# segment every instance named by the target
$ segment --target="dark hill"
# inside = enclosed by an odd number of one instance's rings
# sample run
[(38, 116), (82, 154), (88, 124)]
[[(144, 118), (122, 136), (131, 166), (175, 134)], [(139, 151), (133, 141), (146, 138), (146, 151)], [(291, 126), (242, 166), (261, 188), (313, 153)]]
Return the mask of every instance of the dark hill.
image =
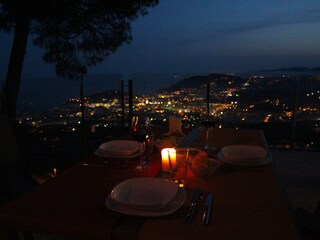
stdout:
[(292, 68), (287, 68), (273, 69), (269, 70), (265, 69), (266, 70), (260, 70), (260, 72), (320, 72), (320, 67), (308, 68), (310, 67), (290, 67)]
[(183, 88), (198, 88), (203, 87), (205, 86), (207, 82), (214, 82), (217, 87), (225, 87), (231, 82), (236, 85), (240, 85), (245, 81), (241, 77), (233, 75), (222, 74), (212, 73), (213, 74), (205, 75), (198, 75), (194, 76), (184, 79), (169, 87), (161, 90), (161, 91), (165, 91), (170, 92), (182, 89)]

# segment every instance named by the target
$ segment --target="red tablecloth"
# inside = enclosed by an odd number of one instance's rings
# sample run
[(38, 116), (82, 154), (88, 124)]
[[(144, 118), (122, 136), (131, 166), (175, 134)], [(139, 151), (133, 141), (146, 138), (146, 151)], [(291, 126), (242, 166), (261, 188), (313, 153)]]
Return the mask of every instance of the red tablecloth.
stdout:
[(153, 167), (148, 171), (141, 173), (134, 171), (135, 166), (138, 165), (139, 159), (130, 159), (118, 168), (117, 166), (108, 168), (89, 166), (84, 166), (80, 163), (66, 170), (51, 180), (44, 184), (37, 187), (25, 195), (6, 204), (0, 208), (0, 223), (10, 229), (25, 231), (36, 233), (43, 233), (55, 236), (63, 236), (82, 239), (107, 239), (111, 237), (111, 233), (115, 222), (119, 219), (121, 214), (116, 213), (104, 207), (104, 201), (115, 185), (126, 179), (133, 177), (153, 177), (158, 173), (160, 161), (159, 160), (152, 163)]
[[(128, 159), (119, 167), (105, 168), (84, 166), (80, 163), (63, 172), (53, 179), (21, 197), (6, 204), (0, 208), (0, 223), (10, 229), (41, 233), (56, 236), (63, 236), (78, 239), (125, 239), (134, 238), (139, 232), (139, 238), (144, 240), (169, 239), (273, 239), (300, 239), (291, 219), (285, 200), (270, 164), (260, 168), (236, 168), (225, 166), (221, 167), (211, 179), (205, 180), (197, 178), (189, 171), (187, 183), (187, 200), (181, 208), (169, 216), (158, 218), (150, 218), (132, 217), (114, 212), (104, 207), (104, 201), (114, 186), (125, 179), (142, 176), (156, 177), (161, 167), (159, 151), (154, 156), (153, 166), (150, 171), (138, 173), (133, 170), (138, 163), (138, 159)], [(236, 144), (250, 144), (267, 147), (262, 131), (225, 129), (216, 129), (211, 140), (219, 149), (225, 145)], [(190, 196), (193, 189), (200, 187), (206, 192), (214, 192), (214, 204), (212, 217), (210, 225), (204, 226), (200, 223), (204, 203), (201, 203), (193, 223), (191, 224), (186, 223), (186, 214), (190, 205)], [(194, 138), (195, 146), (201, 146), (201, 140)]]

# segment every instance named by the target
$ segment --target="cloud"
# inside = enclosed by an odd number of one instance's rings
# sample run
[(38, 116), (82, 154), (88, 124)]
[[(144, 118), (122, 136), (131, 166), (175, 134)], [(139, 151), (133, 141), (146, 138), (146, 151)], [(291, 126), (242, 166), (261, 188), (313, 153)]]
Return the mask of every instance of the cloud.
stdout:
[(212, 36), (213, 37), (231, 35), (244, 33), (266, 28), (270, 28), (288, 25), (301, 24), (316, 23), (320, 23), (320, 13), (319, 15), (320, 8), (309, 8), (307, 9), (302, 9), (299, 11), (287, 12), (275, 13), (269, 14), (263, 18), (245, 22), (241, 23), (237, 23), (237, 25), (231, 26), (227, 26), (216, 28)]

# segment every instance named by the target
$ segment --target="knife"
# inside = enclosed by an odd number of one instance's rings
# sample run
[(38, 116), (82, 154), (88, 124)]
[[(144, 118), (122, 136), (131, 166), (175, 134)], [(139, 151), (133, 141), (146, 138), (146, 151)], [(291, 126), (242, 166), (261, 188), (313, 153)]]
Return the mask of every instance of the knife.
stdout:
[(187, 215), (187, 221), (188, 223), (192, 223), (194, 217), (195, 211), (199, 201), (203, 194), (202, 190), (199, 188), (197, 189), (196, 189), (193, 195), (192, 200), (191, 206)]
[(202, 223), (206, 225), (210, 223), (210, 219), (212, 207), (213, 201), (213, 193), (209, 193), (206, 198), (205, 203), (205, 210), (203, 214), (203, 219)]

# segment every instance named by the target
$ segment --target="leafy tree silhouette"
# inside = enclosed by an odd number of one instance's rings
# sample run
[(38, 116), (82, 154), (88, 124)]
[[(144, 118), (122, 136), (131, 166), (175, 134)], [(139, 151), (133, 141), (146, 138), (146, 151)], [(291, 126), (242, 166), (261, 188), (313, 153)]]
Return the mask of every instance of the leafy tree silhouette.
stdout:
[(15, 118), (16, 112), (16, 103), (19, 92), (21, 76), (26, 48), (29, 35), (33, 36), (33, 44), (34, 44), (45, 50), (43, 57), (44, 61), (55, 65), (56, 72), (57, 76), (72, 79), (81, 79), (86, 75), (88, 67), (93, 66), (103, 61), (120, 46), (124, 43), (130, 43), (132, 39), (130, 22), (140, 16), (148, 13), (148, 8), (153, 7), (158, 4), (159, 0), (45, 0), (0, 0), (0, 31), (14, 32), (14, 37), (10, 57), (4, 89), (5, 98), (6, 96), (7, 113), (10, 118)]

